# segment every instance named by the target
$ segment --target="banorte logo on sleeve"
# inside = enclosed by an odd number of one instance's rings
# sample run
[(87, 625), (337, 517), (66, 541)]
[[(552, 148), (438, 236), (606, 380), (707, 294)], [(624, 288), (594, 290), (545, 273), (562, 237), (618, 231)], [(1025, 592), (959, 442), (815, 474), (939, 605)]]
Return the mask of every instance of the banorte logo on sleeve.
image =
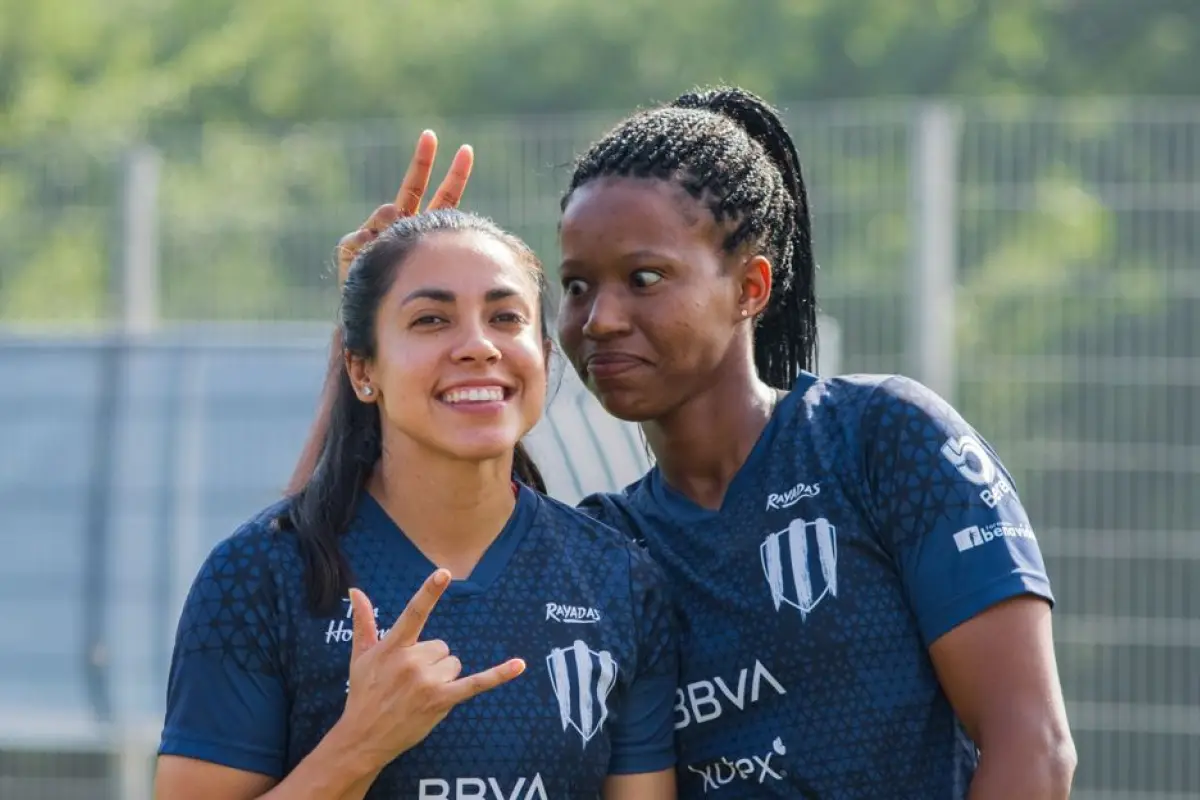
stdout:
[(962, 477), (974, 485), (984, 487), (980, 495), (982, 502), (989, 508), (994, 508), (1008, 496), (1013, 494), (1013, 488), (997, 469), (994, 462), (980, 442), (972, 436), (964, 435), (949, 439), (941, 448), (941, 454), (958, 472)]

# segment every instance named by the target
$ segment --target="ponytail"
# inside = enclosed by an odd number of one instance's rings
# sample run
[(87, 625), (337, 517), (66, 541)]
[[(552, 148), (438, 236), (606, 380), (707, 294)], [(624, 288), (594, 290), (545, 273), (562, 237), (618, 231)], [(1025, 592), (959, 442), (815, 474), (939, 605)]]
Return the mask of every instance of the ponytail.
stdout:
[(774, 284), (769, 305), (759, 318), (754, 343), (755, 364), (761, 378), (772, 387), (790, 390), (801, 371), (816, 371), (817, 330), (815, 291), (815, 265), (813, 253), (811, 217), (806, 187), (797, 150), (776, 109), (753, 93), (737, 88), (721, 88), (683, 95), (675, 103), (678, 107), (706, 109), (732, 120), (762, 147), (779, 173), (789, 201), (783, 204), (783, 213), (774, 221), (771, 237), (774, 247), (773, 272)]

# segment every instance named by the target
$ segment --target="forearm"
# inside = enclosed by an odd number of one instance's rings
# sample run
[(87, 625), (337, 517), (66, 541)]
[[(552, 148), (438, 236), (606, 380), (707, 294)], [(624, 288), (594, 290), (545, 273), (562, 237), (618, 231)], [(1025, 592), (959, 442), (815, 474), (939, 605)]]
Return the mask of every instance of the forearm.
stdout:
[(285, 779), (258, 800), (362, 800), (383, 767), (375, 763), (359, 742), (336, 724), (314, 750), (293, 769)]
[(287, 495), (293, 495), (305, 486), (315, 470), (328, 426), (329, 415), (340, 376), (339, 371), (344, 369), (342, 340), (340, 330), (336, 330), (332, 338), (327, 368), (315, 419), (311, 426), (301, 453), (286, 490)]
[(1069, 738), (1061, 742), (1036, 748), (1016, 743), (982, 750), (979, 766), (970, 788), (969, 800), (1006, 800), (1019, 797), (1028, 800), (1066, 800), (1070, 795), (1076, 760), (1074, 747)]

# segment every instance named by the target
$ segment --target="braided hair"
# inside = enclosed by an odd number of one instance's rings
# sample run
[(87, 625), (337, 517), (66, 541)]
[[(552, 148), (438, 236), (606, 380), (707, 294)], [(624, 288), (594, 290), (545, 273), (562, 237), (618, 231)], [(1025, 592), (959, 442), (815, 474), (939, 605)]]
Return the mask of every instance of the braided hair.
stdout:
[(594, 179), (611, 176), (661, 179), (676, 183), (707, 208), (727, 232), (721, 248), (731, 254), (745, 247), (768, 258), (772, 266), (773, 287), (769, 305), (757, 320), (754, 342), (754, 361), (760, 377), (773, 387), (790, 391), (800, 371), (815, 371), (817, 339), (814, 262), (809, 204), (796, 148), (777, 111), (762, 99), (744, 89), (723, 87), (685, 93), (671, 104), (634, 114), (597, 142), (577, 161), (571, 183), (561, 203), (564, 211), (574, 190)]

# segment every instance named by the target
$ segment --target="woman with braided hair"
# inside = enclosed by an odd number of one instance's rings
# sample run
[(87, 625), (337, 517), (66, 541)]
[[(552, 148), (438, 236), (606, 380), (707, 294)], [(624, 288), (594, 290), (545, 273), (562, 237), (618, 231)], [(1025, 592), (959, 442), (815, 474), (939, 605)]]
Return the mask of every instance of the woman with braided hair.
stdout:
[[(723, 88), (686, 93), (674, 102), (629, 116), (581, 156), (562, 202), (559, 340), (573, 367), (609, 414), (640, 424), (656, 460), (649, 473), (620, 493), (592, 495), (581, 507), (641, 542), (667, 574), (682, 629), (682, 672), (675, 710), (680, 796), (867, 798), (1067, 798), (1076, 762), (1054, 658), (1050, 613), (1053, 596), (1033, 530), (1010, 477), (985, 439), (940, 397), (913, 380), (891, 375), (816, 376), (815, 260), (809, 204), (796, 148), (774, 109), (744, 89)], [(348, 254), (373, 236), (377, 221), (406, 211), (391, 204), (342, 241)], [(460, 195), (471, 157), (462, 150), (448, 184)], [(426, 159), (404, 193), (420, 196), (432, 158)], [(431, 154), (427, 137), (414, 163)]]

